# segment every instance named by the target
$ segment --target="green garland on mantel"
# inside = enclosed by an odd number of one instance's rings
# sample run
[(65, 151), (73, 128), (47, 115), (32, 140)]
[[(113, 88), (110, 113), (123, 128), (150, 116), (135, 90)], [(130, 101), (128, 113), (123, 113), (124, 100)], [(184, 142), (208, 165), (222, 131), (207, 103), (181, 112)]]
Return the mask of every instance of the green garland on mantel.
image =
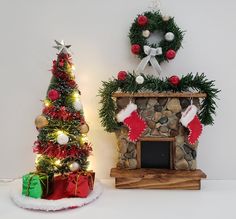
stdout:
[(112, 96), (117, 91), (128, 93), (145, 92), (149, 91), (152, 92), (199, 92), (207, 94), (206, 98), (203, 99), (200, 112), (199, 113), (199, 117), (203, 125), (213, 125), (214, 123), (213, 115), (215, 115), (215, 111), (217, 106), (215, 101), (220, 90), (216, 88), (213, 80), (208, 80), (204, 74), (198, 74), (194, 75), (190, 73), (185, 76), (182, 76), (180, 83), (176, 86), (172, 85), (167, 78), (163, 79), (157, 78), (153, 76), (147, 76), (143, 74), (144, 80), (144, 84), (137, 84), (135, 79), (137, 75), (134, 73), (128, 73), (125, 80), (119, 80), (114, 78), (111, 80), (102, 82), (102, 87), (99, 91), (101, 107), (99, 111), (99, 115), (101, 119), (101, 123), (107, 132), (113, 132), (120, 129), (121, 125), (115, 120), (117, 109), (115, 102)]

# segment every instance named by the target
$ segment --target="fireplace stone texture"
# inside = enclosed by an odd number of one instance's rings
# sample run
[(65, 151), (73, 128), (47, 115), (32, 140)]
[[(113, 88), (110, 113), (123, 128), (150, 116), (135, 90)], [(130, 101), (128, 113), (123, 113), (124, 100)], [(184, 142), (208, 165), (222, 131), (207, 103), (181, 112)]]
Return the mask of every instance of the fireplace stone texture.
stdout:
[[(147, 127), (141, 137), (151, 137), (160, 138), (175, 137), (175, 156), (174, 169), (179, 170), (194, 170), (197, 168), (196, 161), (198, 142), (193, 145), (189, 144), (188, 140), (188, 136), (189, 132), (187, 128), (183, 127), (179, 121), (181, 117), (181, 113), (191, 104), (190, 98), (180, 97), (181, 98), (154, 97), (135, 97), (131, 99), (137, 105), (138, 109), (138, 114), (147, 122)], [(137, 169), (137, 148), (136, 143), (130, 142), (128, 139), (128, 129), (126, 126), (122, 126), (120, 130), (116, 131), (117, 141), (118, 139), (118, 149), (119, 155), (117, 164), (117, 168), (126, 169)], [(117, 110), (118, 112), (126, 107), (130, 100), (129, 98), (124, 97), (116, 98)], [(192, 101), (194, 105), (200, 108), (200, 102), (199, 98), (193, 98)]]

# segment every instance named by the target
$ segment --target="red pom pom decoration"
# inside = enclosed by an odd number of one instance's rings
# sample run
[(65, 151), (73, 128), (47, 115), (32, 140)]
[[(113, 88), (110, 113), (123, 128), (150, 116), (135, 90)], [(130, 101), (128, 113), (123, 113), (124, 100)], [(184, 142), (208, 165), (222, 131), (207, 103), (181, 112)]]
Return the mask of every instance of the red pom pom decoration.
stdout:
[(51, 89), (48, 93), (48, 98), (52, 101), (54, 101), (58, 99), (60, 95), (60, 94), (57, 90), (53, 89)]
[(136, 44), (133, 44), (131, 47), (131, 52), (134, 54), (139, 54), (141, 49), (140, 45)]
[(148, 18), (146, 16), (142, 15), (138, 16), (138, 17), (137, 21), (140, 26), (145, 26), (148, 22)]
[(168, 79), (169, 83), (170, 83), (174, 86), (175, 86), (179, 85), (180, 81), (180, 78), (178, 76), (174, 75), (172, 76)]
[(125, 80), (127, 76), (127, 72), (125, 71), (120, 71), (117, 76), (118, 80), (122, 80), (121, 81)]
[(172, 59), (176, 56), (176, 52), (173, 50), (171, 49), (167, 51), (165, 55), (167, 59)]

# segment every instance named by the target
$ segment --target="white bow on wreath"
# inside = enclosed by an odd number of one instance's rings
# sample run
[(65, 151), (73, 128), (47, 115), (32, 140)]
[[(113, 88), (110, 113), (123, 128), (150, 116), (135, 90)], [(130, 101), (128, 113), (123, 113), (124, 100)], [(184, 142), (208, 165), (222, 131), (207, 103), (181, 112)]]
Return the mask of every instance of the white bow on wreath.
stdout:
[(162, 53), (162, 49), (161, 47), (153, 48), (149, 46), (145, 45), (144, 48), (144, 52), (147, 56), (142, 59), (136, 70), (137, 75), (138, 74), (143, 72), (145, 68), (148, 63), (149, 62), (150, 62), (155, 71), (160, 75), (161, 73), (161, 68), (155, 56), (163, 54)]

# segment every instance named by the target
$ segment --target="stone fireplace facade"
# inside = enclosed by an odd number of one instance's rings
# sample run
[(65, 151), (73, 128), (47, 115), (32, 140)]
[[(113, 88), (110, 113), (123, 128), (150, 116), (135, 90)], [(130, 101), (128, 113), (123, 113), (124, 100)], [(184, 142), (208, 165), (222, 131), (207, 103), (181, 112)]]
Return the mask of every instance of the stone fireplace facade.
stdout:
[(119, 155), (117, 164), (117, 168), (122, 169), (135, 169), (140, 168), (140, 141), (147, 139), (150, 141), (155, 140), (173, 141), (173, 146), (171, 155), (173, 163), (170, 169), (179, 170), (196, 170), (196, 161), (198, 142), (193, 145), (189, 144), (187, 139), (188, 133), (188, 129), (182, 126), (179, 121), (181, 117), (181, 113), (190, 105), (192, 100), (194, 105), (200, 108), (200, 101), (198, 97), (193, 98), (187, 97), (116, 97), (116, 103), (118, 112), (122, 109), (124, 109), (130, 101), (134, 102), (138, 107), (138, 113), (146, 122), (147, 128), (138, 142), (134, 143), (128, 140), (128, 131), (127, 127), (123, 126), (121, 128), (116, 134), (118, 141), (118, 151)]

